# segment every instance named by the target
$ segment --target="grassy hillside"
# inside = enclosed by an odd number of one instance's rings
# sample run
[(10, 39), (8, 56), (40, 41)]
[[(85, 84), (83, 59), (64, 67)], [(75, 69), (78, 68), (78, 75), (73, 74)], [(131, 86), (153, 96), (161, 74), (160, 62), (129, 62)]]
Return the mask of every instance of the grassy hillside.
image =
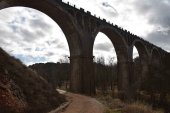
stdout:
[(55, 108), (65, 101), (65, 98), (61, 95), (56, 92), (48, 83), (48, 82), (32, 70), (24, 65), (17, 59), (8, 55), (7, 53), (0, 48), (0, 101), (0, 113), (11, 113), (9, 112), (16, 113), (24, 112), (27, 113), (45, 113)]

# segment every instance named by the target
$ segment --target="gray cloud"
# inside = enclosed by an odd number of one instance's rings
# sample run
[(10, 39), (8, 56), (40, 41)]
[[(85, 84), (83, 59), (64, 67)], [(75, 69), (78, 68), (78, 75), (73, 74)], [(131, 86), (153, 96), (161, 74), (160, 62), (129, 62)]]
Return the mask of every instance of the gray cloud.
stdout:
[(52, 27), (51, 25), (44, 21), (43, 17), (42, 19), (34, 19), (30, 20), (30, 26), (35, 29), (40, 29), (46, 32), (50, 31)]
[(166, 34), (160, 31), (156, 31), (151, 33), (148, 35), (148, 40), (155, 44), (156, 45), (161, 46), (159, 47), (163, 47), (163, 49), (170, 51), (170, 45), (169, 47), (170, 39), (170, 35), (169, 31), (168, 34)]
[(51, 39), (47, 41), (46, 42), (48, 46), (54, 45), (58, 45), (60, 42), (60, 40), (56, 38), (51, 37)]
[(70, 52), (65, 50), (67, 47), (64, 42), (63, 37), (64, 39), (64, 36), (58, 26), (51, 19), (47, 18), (44, 14), (32, 9), (24, 8), (10, 8), (8, 9), (3, 10), (3, 12), (0, 12), (0, 26), (1, 24), (0, 31), (0, 46), (10, 54), (15, 56), (28, 65), (33, 63), (40, 62), (52, 61), (55, 62), (62, 56), (59, 56), (65, 52), (66, 54)]
[(53, 52), (48, 52), (45, 54), (49, 57), (55, 55), (55, 53)]
[(25, 51), (29, 51), (29, 52), (33, 49), (31, 48), (24, 48)]
[[(52, 40), (46, 41), (46, 42), (48, 46), (53, 46), (58, 49), (68, 50), (66, 44), (66, 43), (61, 42), (59, 39), (54, 39), (56, 40)], [(67, 44), (67, 45), (68, 45), (69, 44)]]
[(38, 38), (41, 38), (37, 36), (36, 33), (27, 29), (20, 29), (18, 34), (22, 37), (24, 41), (31, 42), (32, 42)]
[[(42, 30), (34, 26), (25, 26), (25, 25), (23, 22), (22, 24), (23, 20), (22, 18), (26, 18), (27, 17), (22, 17), (20, 18), (21, 20), (21, 21), (18, 19), (19, 17), (17, 16), (15, 19), (10, 22), (8, 22), (2, 26), (4, 26), (5, 27), (9, 29), (2, 30), (4, 29), (0, 29), (1, 38), (0, 40), (5, 40), (5, 38), (7, 38), (11, 40), (20, 41), (21, 43), (26, 42), (33, 42), (38, 39), (44, 37), (45, 37), (46, 34), (44, 32), (47, 30), (45, 29)], [(30, 20), (28, 19), (26, 20), (24, 19), (24, 21), (28, 21), (26, 22), (30, 23)], [(34, 30), (30, 30), (30, 28), (34, 28)], [(46, 24), (41, 24), (44, 25)], [(44, 28), (46, 28), (45, 26)]]
[(98, 43), (100, 44), (96, 44), (94, 47), (95, 50), (106, 51), (107, 52), (111, 51), (113, 47), (112, 44), (108, 43)]
[(0, 30), (0, 35), (1, 33), (0, 38), (1, 40), (7, 38), (11, 37), (11, 35), (10, 31), (5, 30), (1, 29)]
[[(52, 44), (55, 44), (59, 43), (59, 39), (56, 39), (51, 41)], [(61, 30), (60, 32), (62, 32)]]
[(46, 49), (43, 47), (39, 48), (41, 47), (36, 47), (35, 51), (42, 51)]
[(36, 33), (37, 37), (41, 37), (39, 38), (44, 37), (45, 37), (46, 33), (45, 35), (44, 31), (40, 30), (37, 30)]
[(134, 5), (136, 8), (137, 13), (144, 16), (149, 19), (148, 20), (149, 24), (153, 25), (155, 27), (153, 31), (149, 34), (148, 34), (147, 38), (150, 42), (162, 47), (162, 48), (166, 50), (170, 50), (169, 44), (170, 40), (170, 1), (168, 0), (139, 0), (141, 1), (136, 1), (135, 0)]
[(135, 2), (136, 10), (140, 12), (139, 13), (148, 17), (149, 18), (149, 22), (152, 24), (157, 24), (162, 26), (163, 27), (169, 27), (170, 25), (170, 14), (169, 16), (170, 12), (170, 1), (166, 0), (139, 0), (141, 1), (137, 1)]
[(66, 49), (64, 44), (62, 43), (58, 43), (56, 46), (57, 48), (62, 49)]

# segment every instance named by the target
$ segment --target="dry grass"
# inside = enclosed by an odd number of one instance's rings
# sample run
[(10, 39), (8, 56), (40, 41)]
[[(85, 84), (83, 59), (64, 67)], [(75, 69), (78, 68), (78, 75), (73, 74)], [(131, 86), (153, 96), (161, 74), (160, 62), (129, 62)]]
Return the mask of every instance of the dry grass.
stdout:
[[(106, 108), (104, 113), (165, 113), (161, 110), (153, 110), (151, 106), (141, 103), (136, 102), (136, 103), (131, 104), (127, 104), (121, 109), (117, 109), (113, 108), (115, 109), (108, 107)], [(114, 104), (116, 102), (115, 100)]]
[(139, 102), (130, 103), (126, 103), (122, 101), (119, 99), (115, 99), (113, 98), (109, 95), (106, 96), (98, 95), (97, 99), (106, 106), (105, 112), (103, 113), (165, 113), (161, 110), (153, 110), (151, 106), (145, 103)]
[(115, 99), (108, 95), (106, 96), (101, 96), (96, 98), (102, 103), (109, 108), (114, 109), (121, 109), (125, 106), (125, 102), (124, 104), (120, 99)]
[(129, 104), (125, 106), (122, 110), (123, 113), (165, 113), (163, 111), (159, 110), (160, 111), (156, 110), (152, 110), (152, 107), (148, 105), (141, 103), (137, 102), (135, 103)]

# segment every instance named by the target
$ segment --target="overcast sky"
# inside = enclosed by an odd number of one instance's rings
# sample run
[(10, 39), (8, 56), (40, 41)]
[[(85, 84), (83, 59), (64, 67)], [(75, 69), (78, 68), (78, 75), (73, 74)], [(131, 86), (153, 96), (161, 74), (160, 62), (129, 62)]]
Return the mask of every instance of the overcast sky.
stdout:
[[(58, 25), (52, 19), (41, 12), (36, 10), (27, 8), (19, 7), (15, 7), (11, 8), (0, 10), (0, 47), (6, 50), (9, 54), (13, 55), (18, 58), (24, 63), (28, 65), (39, 62), (57, 62), (65, 56), (69, 56), (69, 50), (67, 42), (65, 37), (62, 31)], [(78, 8), (81, 7), (89, 11), (93, 14), (95, 14), (99, 17), (104, 18), (109, 21), (132, 32), (133, 33), (168, 51), (170, 51), (170, 0), (69, 0), (70, 4), (75, 4)], [(94, 48), (94, 56), (103, 56), (107, 59), (114, 56), (116, 62), (116, 57), (115, 52), (113, 46), (107, 36), (101, 33), (99, 33), (96, 38)], [(134, 52), (134, 56), (137, 56), (137, 52)], [(67, 0), (63, 1), (67, 3)]]

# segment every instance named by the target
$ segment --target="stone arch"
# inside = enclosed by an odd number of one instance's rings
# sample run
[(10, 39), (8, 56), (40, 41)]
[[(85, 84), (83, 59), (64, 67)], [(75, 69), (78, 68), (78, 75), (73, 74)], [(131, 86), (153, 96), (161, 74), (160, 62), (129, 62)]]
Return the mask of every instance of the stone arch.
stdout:
[[(139, 58), (140, 57), (142, 61), (146, 61), (148, 58), (148, 52), (145, 45), (144, 46), (143, 42), (137, 39), (135, 40), (134, 40), (131, 46), (133, 49), (134, 45), (137, 49), (139, 54)], [(132, 54), (131, 58), (133, 58), (133, 50), (132, 52), (131, 56)]]
[(80, 36), (79, 32), (74, 22), (74, 20), (72, 16), (58, 4), (57, 4), (51, 0), (0, 0), (0, 10), (3, 9), (11, 7), (15, 7), (19, 6), (31, 8), (35, 9), (44, 13), (50, 17), (57, 23), (64, 33), (66, 37), (68, 44), (70, 53), (71, 73), (71, 81), (70, 88), (71, 86), (71, 91), (76, 92), (81, 92), (82, 85), (81, 82), (81, 62), (78, 60), (71, 57), (74, 57), (79, 56), (82, 54), (82, 50)]
[[(99, 42), (97, 43), (102, 44), (102, 46), (107, 46), (112, 48), (114, 48), (113, 43), (111, 41), (110, 38), (107, 37), (107, 35), (105, 35), (104, 33), (100, 32), (97, 34), (96, 38), (95, 37), (94, 44), (93, 44), (93, 57), (95, 58), (96, 56), (95, 56), (95, 47), (96, 45), (95, 44), (98, 40)], [(110, 58), (110, 57), (115, 57), (115, 56), (113, 56), (114, 55), (109, 53), (109, 56), (106, 56), (107, 57), (106, 59), (104, 58), (105, 61), (107, 58)], [(105, 57), (105, 55), (100, 54), (99, 57)], [(106, 41), (108, 45), (105, 44), (105, 43), (103, 43), (103, 40)], [(106, 47), (104, 49), (102, 48), (104, 51), (106, 51), (106, 49), (109, 49)], [(108, 64), (108, 62), (106, 61), (103, 63)], [(115, 53), (115, 50), (112, 51)], [(103, 39), (102, 41), (101, 39)], [(110, 56), (110, 55), (112, 55), (112, 56)], [(100, 39), (99, 39), (100, 36)], [(116, 60), (117, 58), (115, 59)], [(100, 41), (99, 41), (100, 40)], [(100, 43), (99, 42), (100, 42)], [(117, 56), (116, 57), (117, 57)]]
[(66, 37), (69, 46), (70, 52), (70, 56), (80, 55), (81, 53), (81, 49), (80, 51), (81, 45), (81, 43), (79, 38), (79, 34), (75, 34), (79, 32), (78, 31), (75, 25), (74, 26), (74, 21), (70, 14), (61, 7), (62, 6), (56, 5), (54, 4), (49, 1), (41, 0), (8, 0), (1, 0), (0, 3), (0, 10), (3, 9), (11, 7), (20, 7), (18, 6), (32, 8), (42, 12), (47, 15), (57, 23), (64, 33)]
[[(118, 62), (126, 62), (126, 59), (123, 58), (127, 58), (128, 54), (127, 55), (127, 50), (128, 46), (125, 40), (124, 39), (124, 38), (117, 30), (112, 27), (102, 26), (100, 26), (96, 31), (94, 34), (95, 34), (94, 36), (94, 40), (95, 40), (96, 37), (99, 32), (101, 32), (107, 36), (109, 38), (113, 45), (114, 46), (117, 57)], [(94, 47), (94, 42), (93, 40), (93, 45)], [(93, 54), (93, 51), (92, 52)]]
[[(118, 77), (118, 86), (119, 94), (120, 98), (132, 98), (130, 97), (131, 95), (129, 89), (129, 75), (130, 73), (128, 67), (129, 67), (128, 56), (128, 46), (125, 40), (124, 39), (124, 38), (117, 30), (112, 27), (105, 26), (103, 25), (104, 26), (99, 26), (94, 34), (95, 34), (94, 37), (94, 41), (95, 39), (95, 38), (99, 32), (101, 32), (105, 34), (111, 41), (115, 49), (115, 50), (117, 57), (117, 61)], [(94, 47), (94, 43), (93, 41), (93, 45)]]
[(137, 39), (133, 41), (131, 47), (129, 48), (132, 48), (131, 57), (129, 58), (133, 59), (133, 50), (135, 46), (137, 50), (139, 55), (139, 60), (138, 65), (141, 65), (137, 67), (140, 68), (140, 73), (136, 75), (134, 75), (135, 73), (136, 67), (135, 69), (135, 64), (133, 61), (134, 66), (133, 64), (133, 73), (131, 79), (132, 79), (131, 82), (132, 87), (134, 90), (138, 88), (139, 88), (141, 83), (144, 78), (145, 77), (147, 76), (149, 69), (148, 64), (149, 58), (148, 51), (146, 47), (143, 42), (144, 41), (142, 41), (138, 39)]

